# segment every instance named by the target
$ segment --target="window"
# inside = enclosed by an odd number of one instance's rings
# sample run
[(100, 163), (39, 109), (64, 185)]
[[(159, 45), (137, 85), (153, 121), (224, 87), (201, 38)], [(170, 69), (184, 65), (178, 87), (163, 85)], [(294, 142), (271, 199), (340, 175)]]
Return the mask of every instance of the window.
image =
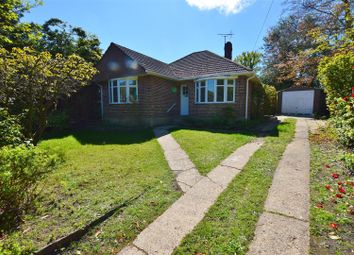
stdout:
[(206, 80), (195, 81), (195, 103), (227, 103), (235, 101), (235, 79), (208, 79)]
[(109, 80), (109, 90), (108, 88), (109, 94), (109, 103), (112, 104), (120, 104), (133, 103), (138, 101), (138, 93), (137, 82), (137, 78), (124, 78), (120, 79), (113, 79)]

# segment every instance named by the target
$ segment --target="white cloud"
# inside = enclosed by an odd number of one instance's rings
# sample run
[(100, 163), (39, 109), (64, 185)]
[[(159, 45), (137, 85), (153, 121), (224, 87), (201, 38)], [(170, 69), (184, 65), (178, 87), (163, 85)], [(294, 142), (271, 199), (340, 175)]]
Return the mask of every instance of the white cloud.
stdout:
[(238, 13), (251, 4), (256, 0), (186, 0), (186, 1), (190, 6), (195, 7), (196, 7), (201, 10), (206, 10), (217, 9), (221, 12), (227, 15), (232, 13), (233, 14)]

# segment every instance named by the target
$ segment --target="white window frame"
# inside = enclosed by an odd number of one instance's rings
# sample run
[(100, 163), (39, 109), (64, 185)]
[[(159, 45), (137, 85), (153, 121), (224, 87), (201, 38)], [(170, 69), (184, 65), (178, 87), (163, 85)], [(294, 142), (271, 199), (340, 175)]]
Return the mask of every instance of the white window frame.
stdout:
[[(128, 104), (137, 103), (139, 102), (138, 83), (138, 77), (134, 76), (133, 77), (129, 77), (115, 78), (108, 80), (108, 96), (109, 104)], [(130, 88), (136, 88), (136, 91), (137, 99), (135, 102), (131, 102), (130, 99)], [(121, 87), (125, 87), (126, 93), (126, 102), (121, 102), (120, 93), (120, 88), (123, 88)], [(117, 83), (117, 100), (115, 103), (113, 100), (113, 82), (116, 81)], [(128, 85), (130, 81), (135, 81), (135, 85)], [(125, 85), (123, 86), (119, 86), (120, 82), (122, 82), (125, 81)]]
[[(200, 79), (195, 81), (195, 104), (222, 104), (235, 103), (236, 85), (236, 79), (234, 78), (229, 78), (219, 77), (221, 78), (205, 79)], [(213, 80), (214, 86), (214, 97), (213, 101), (208, 102), (208, 82), (209, 80)], [(224, 90), (224, 96), (223, 101), (217, 102), (217, 87), (219, 86), (219, 87), (223, 86)], [(200, 102), (201, 96), (201, 82), (205, 82), (205, 102)], [(229, 87), (233, 87), (233, 97), (232, 101), (227, 101), (227, 91)], [(223, 85), (219, 85), (217, 85), (217, 80), (224, 80)], [(231, 85), (228, 84), (228, 80), (232, 80), (233, 81)]]

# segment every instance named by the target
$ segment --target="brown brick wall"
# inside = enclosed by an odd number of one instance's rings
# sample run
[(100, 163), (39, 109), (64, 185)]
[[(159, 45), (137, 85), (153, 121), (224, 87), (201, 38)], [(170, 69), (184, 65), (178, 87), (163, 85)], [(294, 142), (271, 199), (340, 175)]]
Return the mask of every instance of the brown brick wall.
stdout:
[[(103, 119), (123, 125), (146, 125), (151, 126), (169, 123), (180, 116), (180, 85), (184, 84), (188, 85), (189, 95), (189, 116), (195, 118), (210, 118), (216, 115), (222, 115), (225, 107), (233, 107), (236, 118), (240, 119), (244, 118), (245, 104), (245, 95), (246, 77), (241, 77), (236, 80), (236, 86), (235, 93), (236, 103), (206, 104), (195, 104), (195, 86), (193, 81), (177, 82), (150, 75), (145, 75), (138, 78), (138, 96), (139, 102), (134, 104), (109, 104), (108, 93), (108, 81), (101, 82), (103, 89), (103, 102), (104, 110)], [(167, 111), (173, 104), (177, 104), (168, 114)], [(172, 93), (172, 87), (176, 87), (176, 92)]]
[[(108, 91), (108, 82), (100, 83), (103, 87), (103, 102), (104, 110), (103, 119), (123, 125), (147, 125), (151, 126), (170, 122), (174, 117), (179, 116), (179, 91), (177, 83), (159, 77), (148, 75), (138, 77), (138, 103), (130, 104), (109, 104)], [(167, 111), (173, 104), (177, 104), (168, 114)], [(172, 87), (176, 87), (176, 93), (172, 93)]]

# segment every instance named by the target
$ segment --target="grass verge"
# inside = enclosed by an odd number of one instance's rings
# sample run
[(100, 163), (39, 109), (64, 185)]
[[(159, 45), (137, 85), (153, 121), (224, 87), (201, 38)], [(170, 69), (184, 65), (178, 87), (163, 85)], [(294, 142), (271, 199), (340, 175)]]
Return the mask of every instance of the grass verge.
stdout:
[(42, 141), (38, 146), (46, 150), (60, 154), (63, 158), (63, 162), (57, 170), (46, 178), (40, 185), (42, 191), (36, 205), (36, 210), (25, 215), (23, 224), (17, 229), (6, 235), (4, 239), (0, 241), (0, 245), (19, 246), (24, 251), (34, 251), (84, 225), (101, 215), (112, 207), (147, 190), (146, 193), (123, 211), (114, 215), (106, 223), (102, 224), (84, 239), (70, 248), (68, 253), (99, 254), (112, 254), (117, 252), (136, 236), (141, 230), (151, 222), (179, 197), (181, 193), (174, 190), (174, 179), (161, 150), (151, 130), (133, 132), (111, 131), (84, 131)]
[(274, 136), (266, 137), (264, 145), (252, 156), (250, 160), (238, 176), (234, 179), (209, 210), (204, 218), (190, 234), (186, 236), (181, 245), (175, 250), (174, 254), (235, 254), (239, 255), (246, 254), (248, 245), (252, 241), (257, 221), (263, 210), (264, 203), (266, 199), (268, 190), (271, 185), (274, 172), (283, 153), (287, 145), (293, 138), (295, 127), (295, 120), (291, 119), (287, 119), (277, 127), (278, 131), (278, 136)]
[(206, 175), (208, 173), (214, 168), (224, 159), (239, 147), (251, 141), (255, 137), (249, 134), (229, 133), (224, 133), (213, 131), (209, 131), (186, 129), (172, 131), (172, 135), (188, 155), (199, 171), (202, 175)]
[[(339, 255), (351, 254), (354, 248), (353, 244), (354, 240), (354, 218), (353, 187), (354, 181), (352, 177), (339, 159), (345, 151), (335, 140), (335, 138), (329, 127), (325, 127), (310, 135), (311, 155), (311, 187), (310, 229), (311, 237), (310, 244), (311, 250), (311, 254), (322, 255), (334, 254)], [(344, 188), (344, 191), (339, 188)]]

